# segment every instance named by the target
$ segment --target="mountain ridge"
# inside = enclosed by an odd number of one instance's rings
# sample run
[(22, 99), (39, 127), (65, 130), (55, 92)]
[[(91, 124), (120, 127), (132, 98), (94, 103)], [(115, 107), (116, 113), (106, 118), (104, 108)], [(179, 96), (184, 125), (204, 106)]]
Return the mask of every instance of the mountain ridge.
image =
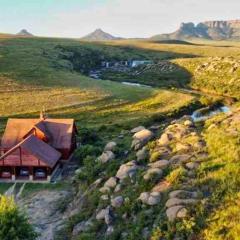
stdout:
[(152, 40), (174, 40), (172, 39), (181, 40), (192, 39), (196, 38), (198, 39), (221, 40), (240, 40), (240, 20), (218, 20), (216, 21), (207, 21), (201, 22), (195, 25), (194, 23), (190, 22), (186, 23), (182, 23), (179, 28), (179, 29), (172, 33), (155, 35), (150, 38)]

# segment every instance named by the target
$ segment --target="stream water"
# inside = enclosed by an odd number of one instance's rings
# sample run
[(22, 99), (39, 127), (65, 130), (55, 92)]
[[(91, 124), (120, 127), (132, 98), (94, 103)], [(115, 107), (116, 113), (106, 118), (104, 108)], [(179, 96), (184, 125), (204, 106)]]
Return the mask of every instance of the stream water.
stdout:
[(219, 114), (220, 113), (227, 113), (231, 112), (231, 109), (227, 106), (221, 106), (214, 109), (211, 109), (208, 107), (196, 110), (196, 112), (195, 110), (191, 116), (194, 121), (194, 122), (203, 121), (204, 121), (215, 115)]

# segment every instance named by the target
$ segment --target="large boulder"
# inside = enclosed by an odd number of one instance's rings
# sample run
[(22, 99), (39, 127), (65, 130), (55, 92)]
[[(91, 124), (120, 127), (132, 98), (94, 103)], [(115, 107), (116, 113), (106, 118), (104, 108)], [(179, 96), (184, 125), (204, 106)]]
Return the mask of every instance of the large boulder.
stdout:
[(112, 141), (112, 142), (107, 143), (104, 149), (104, 151), (112, 151), (112, 153), (115, 149), (117, 145), (117, 143)]
[(107, 225), (111, 225), (113, 223), (114, 219), (113, 212), (112, 214), (112, 209), (109, 205), (105, 210), (105, 222)]
[(141, 131), (145, 129), (145, 127), (143, 126), (139, 126), (137, 127), (132, 129), (131, 132), (131, 133), (135, 133), (134, 134)]
[(141, 161), (146, 159), (148, 156), (148, 152), (147, 147), (144, 147), (136, 153), (137, 161)]
[(178, 154), (174, 156), (170, 159), (170, 163), (173, 164), (180, 164), (188, 162), (189, 160), (192, 156), (188, 154)]
[(124, 202), (124, 198), (122, 196), (118, 196), (116, 197), (111, 200), (111, 204), (114, 208), (118, 208), (122, 206)]
[(159, 192), (153, 192), (151, 193), (150, 194), (150, 195), (148, 199), (147, 204), (151, 206), (156, 205), (160, 202), (161, 198), (161, 196)]
[(168, 133), (163, 133), (158, 141), (158, 144), (162, 146), (166, 146), (166, 145), (170, 144), (170, 143), (173, 138), (172, 134)]
[(141, 201), (143, 201), (141, 202), (146, 204), (147, 203), (150, 196), (150, 193), (148, 192), (145, 192), (141, 193), (138, 199)]
[(96, 220), (100, 220), (98, 221), (102, 220), (105, 220), (106, 210), (107, 209), (103, 209), (99, 211), (96, 216)]
[(139, 168), (139, 167), (136, 163), (135, 161), (132, 161), (125, 164), (122, 164), (116, 174), (116, 177), (120, 179), (123, 179), (129, 177), (131, 178), (136, 172)]
[(192, 170), (196, 169), (200, 166), (199, 163), (195, 162), (190, 162), (186, 164), (186, 168), (190, 170)]
[(151, 168), (147, 170), (143, 177), (146, 181), (154, 179), (160, 179), (162, 177), (163, 171), (161, 169), (157, 168)]
[(180, 152), (187, 152), (191, 150), (191, 145), (187, 143), (177, 142), (176, 145), (176, 151), (178, 152), (182, 151)]
[(106, 163), (113, 160), (115, 158), (115, 154), (111, 151), (104, 151), (100, 157), (98, 157), (98, 160), (102, 163)]
[(166, 214), (168, 218), (169, 221), (173, 221), (178, 217), (178, 213), (183, 209), (185, 209), (186, 212), (186, 210), (183, 205), (176, 205), (178, 206), (174, 206), (170, 208), (169, 207), (166, 211)]
[(161, 199), (161, 194), (158, 192), (144, 192), (142, 193), (141, 193), (138, 199), (139, 200), (143, 203), (151, 206), (159, 204), (159, 203)]
[(168, 167), (169, 165), (169, 161), (167, 160), (161, 160), (148, 164), (149, 167), (153, 168), (157, 168), (164, 169)]
[(132, 145), (132, 149), (136, 150), (136, 151), (140, 149), (145, 145), (152, 139), (154, 135), (150, 130), (145, 129), (143, 130), (142, 130), (134, 134), (133, 139)]
[(198, 193), (196, 192), (192, 192), (184, 190), (175, 190), (169, 193), (169, 198), (179, 198), (183, 199), (192, 198), (198, 198)]
[(165, 206), (168, 208), (173, 207), (171, 206), (182, 205), (193, 205), (198, 203), (198, 201), (199, 200), (190, 198), (188, 199), (172, 198), (171, 198), (166, 202)]
[(118, 180), (118, 178), (114, 177), (109, 178), (106, 182), (105, 181), (104, 187), (113, 188), (115, 188), (117, 184)]

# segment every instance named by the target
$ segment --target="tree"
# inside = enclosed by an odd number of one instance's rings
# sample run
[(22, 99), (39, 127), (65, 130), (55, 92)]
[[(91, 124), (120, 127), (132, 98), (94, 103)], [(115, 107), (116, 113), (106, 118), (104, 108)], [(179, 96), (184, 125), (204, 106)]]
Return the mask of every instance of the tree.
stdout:
[(13, 198), (11, 198), (4, 196), (0, 196), (0, 239), (3, 240), (32, 240), (36, 239), (37, 235), (34, 231), (33, 227), (32, 227), (28, 221), (27, 217), (21, 212), (19, 210), (15, 203)]

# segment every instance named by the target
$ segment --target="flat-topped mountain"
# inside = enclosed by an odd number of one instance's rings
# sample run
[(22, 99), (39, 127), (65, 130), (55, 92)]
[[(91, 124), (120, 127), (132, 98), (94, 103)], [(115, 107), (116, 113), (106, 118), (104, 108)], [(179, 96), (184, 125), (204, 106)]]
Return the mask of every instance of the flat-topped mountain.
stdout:
[(95, 31), (87, 35), (80, 39), (83, 39), (81, 40), (92, 41), (103, 41), (114, 40), (121, 39), (118, 37), (116, 37), (110, 34), (105, 32), (101, 29), (96, 29)]
[(202, 22), (196, 25), (192, 22), (188, 23), (182, 23), (179, 29), (176, 31), (172, 33), (168, 34), (162, 34), (154, 36), (150, 39), (155, 40), (163, 40), (176, 39), (180, 40), (198, 38), (216, 40), (240, 40), (240, 20), (233, 20), (229, 21), (210, 21)]
[(33, 36), (33, 34), (29, 32), (25, 29), (22, 29), (21, 31), (17, 33), (17, 35), (22, 36)]

